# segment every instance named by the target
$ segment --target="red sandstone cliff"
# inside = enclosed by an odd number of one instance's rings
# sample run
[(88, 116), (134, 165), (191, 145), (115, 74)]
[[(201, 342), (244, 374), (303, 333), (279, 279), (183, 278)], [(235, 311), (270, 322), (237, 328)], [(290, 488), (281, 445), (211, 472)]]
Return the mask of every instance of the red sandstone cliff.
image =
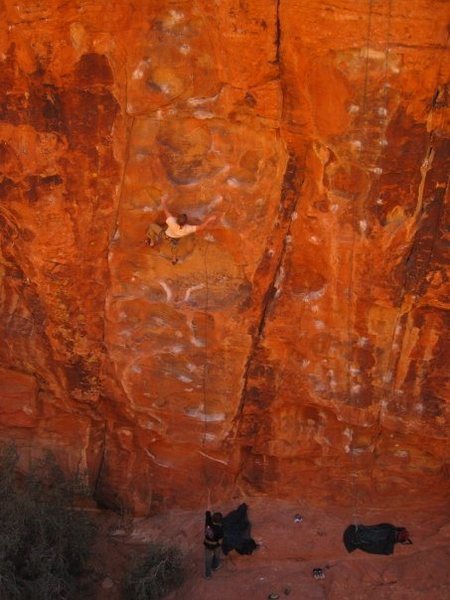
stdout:
[[(4, 0), (0, 2), (0, 197), (1, 254), (0, 436), (18, 441), (24, 465), (44, 448), (52, 448), (68, 469), (87, 469), (99, 499), (144, 513), (166, 502), (192, 506), (239, 491), (282, 497), (310, 497), (351, 504), (397, 498), (404, 492), (438, 494), (448, 486), (448, 180), (450, 169), (448, 3), (440, 0), (167, 0), (139, 2)], [(171, 207), (200, 221), (210, 214), (220, 215), (215, 225), (177, 248), (178, 263), (173, 265), (167, 243), (155, 251), (143, 245), (148, 224), (162, 217), (159, 197), (168, 192)]]

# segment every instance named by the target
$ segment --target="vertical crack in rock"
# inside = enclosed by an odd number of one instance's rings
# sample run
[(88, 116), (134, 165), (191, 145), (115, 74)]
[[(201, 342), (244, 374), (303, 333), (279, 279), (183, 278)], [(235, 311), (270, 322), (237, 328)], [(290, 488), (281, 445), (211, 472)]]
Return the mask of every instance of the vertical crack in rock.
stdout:
[[(251, 347), (244, 370), (242, 388), (240, 401), (227, 440), (234, 440), (238, 433), (245, 406), (248, 386), (249, 374), (260, 349), (264, 336), (264, 332), (271, 306), (279, 294), (280, 290), (278, 286), (283, 276), (283, 269), (293, 217), (296, 210), (299, 198), (299, 189), (303, 181), (299, 183), (297, 179), (297, 170), (296, 156), (291, 153), (286, 167), (281, 190), (281, 200), (279, 208), (279, 217), (275, 224), (272, 246), (278, 242), (279, 246), (276, 265), (273, 269), (269, 282), (263, 295), (262, 306), (258, 323), (254, 330)], [(263, 272), (267, 272), (267, 258), (270, 254), (270, 248), (264, 254), (255, 276), (255, 280), (265, 277)]]
[(436, 243), (440, 235), (444, 211), (445, 199), (448, 188), (448, 180), (445, 186), (441, 186), (436, 189), (433, 200), (429, 204), (426, 215), (424, 215), (424, 226), (432, 233), (422, 253), (419, 248), (421, 240), (420, 230), (417, 231), (409, 253), (405, 263), (405, 275), (404, 288), (408, 293), (417, 294), (423, 294), (425, 290), (421, 289), (430, 265), (433, 255)]
[(420, 168), (421, 175), (421, 179), (418, 190), (418, 195), (416, 207), (413, 217), (415, 221), (423, 211), (423, 197), (427, 175), (432, 167), (435, 151), (432, 144), (432, 135), (431, 133), (424, 160)]
[(280, 57), (281, 35), (280, 12), (280, 8), (281, 0), (276, 0), (275, 9), (275, 63), (278, 64), (280, 63)]

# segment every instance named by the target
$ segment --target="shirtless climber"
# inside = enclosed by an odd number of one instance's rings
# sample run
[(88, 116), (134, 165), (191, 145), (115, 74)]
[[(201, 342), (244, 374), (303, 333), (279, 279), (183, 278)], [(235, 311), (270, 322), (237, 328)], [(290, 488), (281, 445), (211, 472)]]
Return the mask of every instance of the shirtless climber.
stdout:
[(188, 224), (188, 216), (184, 213), (180, 214), (176, 217), (172, 215), (167, 206), (167, 194), (161, 197), (161, 204), (166, 217), (166, 226), (162, 227), (156, 223), (152, 223), (147, 230), (147, 234), (146, 245), (153, 247), (162, 242), (164, 238), (169, 239), (172, 251), (173, 264), (178, 262), (175, 256), (176, 252), (176, 246), (180, 238), (185, 237), (205, 229), (208, 225), (216, 219), (215, 215), (210, 216), (202, 223), (198, 225), (192, 225)]
[(202, 230), (206, 228), (208, 224), (216, 219), (215, 215), (208, 217), (204, 222), (199, 225), (192, 225), (188, 224), (188, 218), (186, 214), (182, 213), (175, 217), (169, 212), (166, 201), (167, 196), (162, 196), (161, 201), (162, 207), (165, 213), (167, 229), (165, 231), (166, 236), (172, 239), (178, 239)]

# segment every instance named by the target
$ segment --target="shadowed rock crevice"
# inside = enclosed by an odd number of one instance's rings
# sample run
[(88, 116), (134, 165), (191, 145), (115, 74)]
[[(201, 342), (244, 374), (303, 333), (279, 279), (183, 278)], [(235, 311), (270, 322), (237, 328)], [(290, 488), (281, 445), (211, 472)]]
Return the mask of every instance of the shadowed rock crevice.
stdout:
[(281, 0), (275, 0), (275, 50), (275, 63), (280, 64), (281, 44), (281, 40), (282, 32), (281, 23), (280, 10)]
[[(269, 254), (275, 266), (262, 299), (260, 316), (257, 325), (254, 329), (250, 351), (245, 365), (240, 403), (233, 424), (233, 428), (229, 435), (232, 439), (242, 437), (242, 418), (249, 397), (252, 403), (258, 403), (258, 387), (255, 383), (255, 374), (260, 371), (260, 360), (267, 353), (264, 349), (264, 333), (267, 320), (270, 316), (271, 307), (281, 293), (282, 283), (284, 277), (285, 261), (291, 242), (291, 226), (300, 196), (301, 182), (295, 154), (291, 153), (288, 159), (280, 193), (280, 204), (278, 210), (278, 217), (271, 238), (271, 247), (267, 249), (255, 276), (255, 281), (261, 275), (266, 282), (267, 259), (265, 255)], [(248, 443), (252, 439), (245, 434), (246, 450), (242, 456), (246, 456), (250, 450)], [(265, 373), (267, 368), (267, 364), (262, 367)], [(273, 251), (277, 248), (278, 255)], [(259, 419), (255, 417), (256, 423)], [(261, 397), (261, 402), (265, 401)], [(245, 468), (241, 463), (241, 468)]]

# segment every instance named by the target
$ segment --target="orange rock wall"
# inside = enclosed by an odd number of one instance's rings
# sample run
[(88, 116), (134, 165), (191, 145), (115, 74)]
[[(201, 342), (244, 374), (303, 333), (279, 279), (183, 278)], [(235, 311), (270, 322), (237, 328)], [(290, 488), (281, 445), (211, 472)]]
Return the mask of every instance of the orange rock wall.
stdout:
[[(208, 496), (214, 501), (242, 492), (352, 504), (401, 500), (406, 490), (419, 495), (445, 492), (448, 479), (448, 179), (450, 168), (448, 4), (439, 0), (307, 0), (142, 0), (136, 3), (77, 0), (14, 2), (0, 0), (0, 197), (1, 255), (0, 435), (19, 444), (24, 467), (45, 448), (52, 448), (66, 468), (86, 470), (98, 500), (143, 514), (168, 505), (202, 506)], [(153, 249), (144, 246), (146, 226), (163, 218), (159, 197), (166, 192), (173, 212), (187, 212), (194, 223), (216, 213), (216, 222), (194, 238)]]

